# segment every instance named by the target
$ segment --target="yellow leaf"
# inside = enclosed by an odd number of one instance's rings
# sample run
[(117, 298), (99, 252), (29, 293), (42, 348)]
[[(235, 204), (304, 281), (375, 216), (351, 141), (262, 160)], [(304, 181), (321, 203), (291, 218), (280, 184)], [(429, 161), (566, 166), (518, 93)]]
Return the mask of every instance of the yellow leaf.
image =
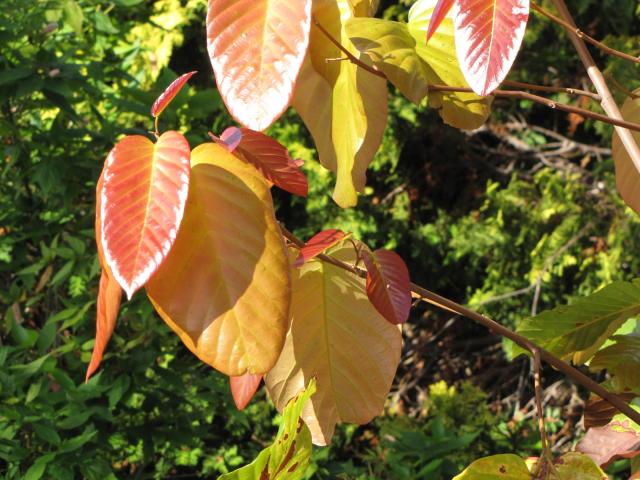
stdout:
[(193, 149), (191, 160), (191, 184), (184, 217), (174, 245), (165, 261), (147, 285), (147, 292), (158, 313), (180, 337), (187, 347), (203, 361), (227, 375), (238, 376), (247, 373), (258, 374), (266, 372), (274, 365), (281, 351), (289, 324), (289, 310), (291, 293), (289, 266), (282, 237), (275, 217), (268, 183), (253, 166), (238, 159), (219, 145), (208, 143)]
[[(387, 117), (387, 90), (385, 80), (368, 72), (348, 61), (335, 60), (346, 56), (312, 23), (309, 50), (297, 82), (292, 104), (299, 113), (314, 139), (322, 165), (336, 173), (337, 177), (333, 198), (342, 208), (357, 205), (357, 191), (363, 191), (366, 180), (366, 169), (373, 159), (382, 139)], [(313, 5), (313, 14), (316, 20), (337, 40), (352, 53), (366, 62), (371, 62), (366, 56), (360, 54), (347, 37), (344, 25), (351, 17), (368, 15), (372, 3), (366, 1), (350, 2), (346, 0), (316, 0)]]
[[(270, 395), (279, 411), (314, 377), (317, 382), (317, 391), (305, 408), (302, 417), (310, 429), (314, 444), (324, 445), (330, 442), (337, 422), (365, 424), (381, 413), (400, 359), (401, 347), (401, 333), (397, 327), (388, 323), (373, 307), (367, 297), (364, 279), (333, 265), (314, 259), (293, 272), (292, 324), (281, 355), (276, 365), (264, 378)], [(351, 264), (355, 263), (354, 247), (349, 244), (334, 247), (330, 255)], [(293, 251), (292, 258), (298, 253)]]
[[(616, 182), (619, 192), (626, 204), (638, 214), (640, 214), (640, 174), (623, 145), (617, 133), (614, 132), (612, 146), (612, 154), (615, 164)], [(627, 121), (636, 122), (640, 122), (640, 98), (635, 98), (628, 97), (621, 110), (622, 115)], [(640, 132), (632, 132), (635, 141), (640, 143)], [(640, 94), (640, 89), (637, 89), (633, 94)]]

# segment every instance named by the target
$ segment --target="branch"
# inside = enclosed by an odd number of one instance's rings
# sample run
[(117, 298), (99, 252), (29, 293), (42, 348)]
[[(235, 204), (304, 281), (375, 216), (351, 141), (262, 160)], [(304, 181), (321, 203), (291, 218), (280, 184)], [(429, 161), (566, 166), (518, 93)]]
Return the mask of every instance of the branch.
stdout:
[[(508, 338), (521, 347), (532, 353), (538, 352), (540, 358), (581, 385), (605, 400), (636, 423), (640, 423), (640, 413), (629, 406), (621, 397), (607, 390), (589, 377), (561, 359), (543, 349), (533, 342), (502, 325), (470, 309), (426, 289), (412, 282), (411, 289), (414, 297), (448, 311), (468, 318), (486, 327), (493, 333)], [(317, 257), (322, 260), (352, 273), (366, 279), (366, 272), (325, 254), (321, 254)], [(284, 237), (298, 247), (304, 246), (304, 242), (298, 238), (281, 224), (280, 226)]]
[(600, 102), (602, 98), (598, 94), (584, 90), (568, 87), (563, 87), (545, 86), (528, 83), (506, 80), (501, 83), (502, 85), (510, 87), (519, 88), (525, 90), (535, 90), (550, 93), (565, 93), (571, 95), (578, 95), (585, 96), (594, 100)]

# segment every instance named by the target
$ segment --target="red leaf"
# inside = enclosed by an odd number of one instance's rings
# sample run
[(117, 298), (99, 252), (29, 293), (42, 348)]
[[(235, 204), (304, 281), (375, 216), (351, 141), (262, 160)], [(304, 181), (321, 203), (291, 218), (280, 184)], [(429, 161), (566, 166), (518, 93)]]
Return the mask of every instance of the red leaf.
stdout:
[(231, 392), (236, 406), (239, 410), (243, 410), (247, 405), (255, 394), (261, 382), (263, 375), (261, 374), (253, 374), (247, 373), (240, 376), (233, 376), (229, 377)]
[(96, 220), (95, 224), (97, 245), (99, 262), (102, 268), (97, 303), (96, 326), (96, 335), (91, 358), (86, 374), (85, 381), (88, 381), (90, 377), (97, 369), (102, 359), (105, 348), (114, 330), (121, 301), (122, 290), (114, 278), (104, 260), (101, 238), (101, 221), (100, 212), (101, 208), (100, 194), (103, 182), (103, 176), (102, 174), (97, 184), (96, 195)]
[(376, 309), (381, 314), (392, 324), (400, 324), (407, 321), (412, 303), (409, 273), (405, 264), (401, 257), (394, 252), (388, 250), (380, 249), (371, 254), (367, 251), (362, 251), (362, 257), (367, 269), (366, 288), (368, 298)]
[(222, 134), (218, 137), (210, 133), (210, 137), (217, 143), (222, 146), (231, 153), (237, 148), (240, 143), (242, 139), (242, 132), (239, 128), (235, 127), (229, 127), (224, 130)]
[(524, 35), (529, 15), (529, 0), (456, 0), (455, 5), (455, 31), (456, 49), (461, 69), (470, 87), (479, 95), (488, 95), (500, 85), (507, 75), (519, 51)]
[(309, 260), (324, 252), (344, 239), (346, 238), (351, 234), (346, 234), (342, 231), (337, 229), (329, 229), (320, 232), (315, 235), (301, 248), (300, 253), (294, 264), (296, 267), (300, 267)]
[(207, 20), (207, 42), (209, 54), (219, 91), (231, 115), (240, 123), (255, 130), (264, 130), (274, 122), (288, 106), (308, 46), (311, 16), (311, 0), (209, 0)]
[(151, 115), (154, 117), (158, 117), (179, 92), (187, 82), (197, 71), (193, 71), (182, 75), (172, 82), (156, 100), (151, 109)]
[(632, 458), (640, 454), (640, 434), (624, 423), (614, 421), (606, 426), (589, 429), (585, 435), (576, 447), (576, 451), (586, 454), (590, 457), (600, 466), (606, 468), (614, 461), (621, 458)]
[[(282, 189), (294, 194), (306, 197), (308, 193), (308, 183), (306, 177), (299, 168), (299, 164), (291, 158), (286, 148), (278, 142), (265, 134), (245, 128), (240, 128), (241, 139), (236, 151), (246, 160), (257, 168), (272, 183)], [(235, 138), (236, 134), (232, 132), (229, 136)]]
[(165, 259), (175, 240), (183, 215), (188, 192), (190, 171), (190, 150), (187, 140), (178, 132), (170, 131), (163, 134), (155, 145), (144, 136), (129, 136), (120, 141), (108, 155), (104, 172), (104, 183), (101, 193), (101, 238), (106, 262), (118, 283), (122, 286), (129, 299), (149, 279)]
[(430, 20), (427, 32), (427, 43), (445, 18), (453, 6), (456, 0), (439, 0), (434, 9)]

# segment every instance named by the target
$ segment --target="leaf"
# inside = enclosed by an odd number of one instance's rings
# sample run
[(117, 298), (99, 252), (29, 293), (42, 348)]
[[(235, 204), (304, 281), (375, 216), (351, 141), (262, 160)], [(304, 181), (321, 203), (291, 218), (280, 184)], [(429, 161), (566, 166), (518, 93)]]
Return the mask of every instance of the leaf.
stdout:
[(614, 461), (621, 458), (629, 458), (640, 455), (640, 433), (632, 428), (628, 426), (628, 422), (614, 421), (603, 427), (590, 428), (580, 441), (576, 447), (576, 451), (583, 453), (592, 459), (595, 463), (603, 468), (607, 468)]
[[(451, 55), (456, 49), (456, 44), (453, 18), (450, 12), (426, 45), (425, 40), (426, 33), (436, 5), (437, 0), (418, 0), (410, 9), (408, 19), (408, 28), (417, 45), (416, 50), (418, 54), (427, 65), (428, 83), (454, 86), (469, 87), (468, 83), (461, 69), (460, 63)], [(433, 108), (439, 109), (439, 113), (444, 122), (456, 128), (472, 130), (481, 126), (489, 116), (492, 98), (483, 98), (473, 93), (465, 93), (459, 92), (453, 93), (431, 92), (429, 96), (429, 105)]]
[(204, 362), (229, 376), (265, 373), (274, 365), (282, 348), (289, 324), (290, 288), (289, 266), (281, 233), (276, 221), (268, 183), (252, 165), (240, 160), (215, 143), (206, 143), (193, 150), (191, 186), (184, 219), (174, 246), (165, 261), (147, 285), (147, 292), (158, 313), (179, 336), (187, 347)]
[[(317, 379), (317, 391), (303, 412), (302, 417), (310, 430), (315, 444), (325, 445), (330, 442), (337, 422), (365, 424), (381, 413), (399, 362), (402, 342), (400, 330), (386, 321), (372, 306), (367, 298), (363, 279), (337, 266), (314, 259), (293, 272), (292, 323), (281, 355), (277, 363), (264, 378), (269, 394), (278, 410), (282, 411), (289, 400), (299, 392), (312, 377)], [(350, 245), (337, 247), (330, 252), (333, 257), (353, 265), (356, 259), (354, 248)]]
[(192, 76), (198, 72), (196, 70), (191, 72), (187, 73), (180, 76), (170, 84), (156, 100), (153, 104), (151, 110), (151, 115), (154, 117), (158, 117), (175, 97)]
[[(605, 400), (593, 394), (584, 407), (584, 425), (586, 429), (594, 427), (601, 427), (607, 425), (616, 414), (618, 414), (618, 409)], [(634, 393), (619, 393), (617, 394), (625, 403), (630, 403), (636, 396)], [(589, 363), (591, 365), (595, 359), (595, 358)]]
[(617, 391), (631, 391), (640, 392), (640, 335), (617, 335), (612, 338), (616, 343), (605, 348), (597, 352), (591, 361), (589, 366), (591, 370), (597, 371), (606, 369), (609, 375), (613, 377), (611, 381)]
[(401, 324), (407, 321), (411, 308), (412, 302), (409, 272), (402, 258), (394, 252), (383, 249), (378, 249), (371, 254), (365, 249), (361, 254), (367, 269), (366, 288), (368, 298), (379, 313), (383, 315), (386, 320), (393, 324)]
[(81, 8), (75, 0), (66, 0), (63, 4), (64, 19), (67, 24), (74, 30), (75, 34), (79, 37), (83, 37), (83, 30), (82, 28), (84, 20), (84, 14)]
[(256, 375), (248, 373), (243, 374), (245, 375), (229, 377), (231, 391), (234, 402), (238, 410), (243, 410), (254, 396), (264, 376), (261, 374)]
[(217, 143), (223, 146), (227, 151), (232, 152), (237, 148), (240, 143), (242, 139), (242, 133), (241, 129), (232, 126), (224, 130), (220, 137), (210, 134), (211, 138)]
[(456, 53), (464, 76), (471, 87), (478, 95), (488, 95), (504, 81), (515, 60), (523, 40), (529, 15), (529, 0), (456, 0), (454, 9)]
[(427, 42), (431, 39), (433, 35), (438, 28), (451, 10), (456, 0), (438, 0), (438, 1), (434, 9), (433, 14), (428, 26), (427, 35)]
[(309, 430), (300, 418), (304, 406), (308, 403), (309, 399), (316, 391), (315, 379), (311, 379), (306, 389), (304, 389), (289, 401), (284, 409), (282, 422), (272, 445), (261, 451), (257, 458), (250, 464), (230, 473), (220, 476), (218, 480), (298, 480), (302, 478), (309, 463), (311, 455), (311, 436)]
[(570, 452), (563, 455), (554, 462), (556, 471), (552, 471), (548, 478), (551, 480), (606, 480), (608, 477), (593, 461), (590, 457), (577, 452)]
[(537, 343), (555, 355), (564, 358), (573, 357), (573, 361), (578, 364), (585, 363), (626, 320), (640, 313), (640, 278), (630, 282), (617, 281), (587, 297), (577, 299), (572, 305), (562, 306), (525, 320), (518, 329), (518, 333)]
[[(622, 143), (618, 134), (614, 131), (612, 143), (612, 156), (615, 164), (616, 184), (619, 192), (625, 203), (638, 214), (640, 215), (640, 175), (631, 158)], [(628, 97), (622, 107), (621, 112), (624, 119), (633, 122), (640, 122), (640, 98)], [(635, 141), (640, 144), (640, 132), (632, 132)], [(632, 92), (635, 94), (640, 94), (640, 88)]]
[[(340, 58), (345, 55), (315, 26), (311, 31), (309, 51), (297, 81), (292, 104), (303, 120), (313, 137), (321, 164), (326, 168), (336, 173), (336, 183), (332, 197), (341, 208), (357, 205), (357, 191), (363, 191), (366, 181), (366, 169), (373, 159), (380, 145), (387, 120), (387, 92), (385, 80), (347, 61), (327, 61), (328, 58)], [(316, 0), (313, 7), (314, 17), (339, 43), (366, 64), (371, 62), (366, 56), (359, 53), (346, 34), (345, 25), (350, 18), (369, 15), (371, 5), (364, 1), (353, 5), (347, 0)]]
[(478, 459), (466, 468), (463, 472), (456, 476), (453, 480), (496, 480), (500, 479), (509, 480), (530, 480), (531, 475), (524, 460), (517, 456), (512, 454), (501, 454)]
[(306, 197), (308, 192), (308, 185), (307, 180), (297, 164), (289, 155), (287, 148), (274, 139), (260, 132), (241, 127), (241, 140), (235, 151), (239, 155), (258, 169), (264, 176), (269, 181), (280, 188), (294, 194)]
[(190, 171), (189, 164), (190, 149), (187, 140), (179, 132), (169, 131), (161, 135), (155, 145), (144, 136), (129, 136), (120, 141), (109, 154), (104, 169), (104, 182), (101, 194), (101, 238), (106, 262), (129, 298), (145, 284), (165, 259), (175, 240), (183, 215), (188, 192)]
[(320, 232), (315, 235), (305, 243), (305, 245), (301, 248), (298, 256), (294, 263), (294, 266), (299, 267), (311, 259), (316, 257), (350, 236), (339, 229), (329, 229)]
[(209, 0), (207, 20), (207, 46), (219, 91), (231, 115), (241, 124), (258, 131), (266, 129), (281, 115), (290, 102), (295, 83), (308, 47), (311, 16), (311, 0)]

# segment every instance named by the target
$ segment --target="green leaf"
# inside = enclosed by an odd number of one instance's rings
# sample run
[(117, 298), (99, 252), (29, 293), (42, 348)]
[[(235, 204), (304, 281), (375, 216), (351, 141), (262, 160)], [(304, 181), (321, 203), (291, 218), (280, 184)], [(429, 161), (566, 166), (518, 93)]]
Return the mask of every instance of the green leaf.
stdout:
[[(532, 318), (526, 319), (518, 329), (518, 333), (537, 343), (555, 355), (564, 358), (572, 358), (575, 363), (580, 364), (585, 362), (594, 355), (607, 339), (628, 319), (640, 313), (640, 278), (630, 282), (615, 282), (587, 297), (580, 298), (571, 305), (558, 307)], [(519, 347), (514, 347), (514, 354), (524, 353)]]
[(555, 471), (549, 476), (549, 480), (606, 480), (608, 477), (594, 462), (591, 458), (583, 454), (575, 452), (570, 452), (559, 458), (555, 463)]
[(597, 352), (589, 364), (591, 370), (596, 371), (607, 369), (608, 374), (612, 376), (611, 381), (613, 388), (618, 391), (631, 391), (640, 392), (640, 335), (617, 335), (612, 338), (616, 343)]
[(83, 37), (83, 32), (82, 28), (84, 20), (84, 16), (83, 12), (81, 8), (75, 0), (66, 0), (63, 5), (64, 20), (74, 31), (78, 37)]
[(115, 27), (113, 25), (109, 17), (106, 13), (100, 11), (96, 11), (94, 19), (95, 19), (95, 26), (98, 31), (109, 34), (118, 34), (119, 30)]
[(41, 456), (37, 458), (33, 465), (28, 469), (24, 477), (24, 480), (39, 480), (45, 472), (47, 464), (51, 462), (55, 458), (55, 454), (50, 453)]
[(475, 461), (460, 474), (456, 476), (453, 480), (530, 480), (531, 475), (524, 460), (515, 455), (509, 454), (503, 454), (482, 458)]
[(49, 426), (44, 424), (39, 423), (35, 423), (33, 426), (34, 433), (43, 440), (53, 445), (57, 446), (61, 444), (61, 439), (59, 435), (56, 430)]
[(300, 417), (303, 408), (309, 399), (316, 391), (315, 379), (311, 379), (307, 387), (290, 400), (283, 413), (283, 419), (273, 444), (260, 452), (258, 456), (252, 463), (230, 473), (220, 476), (218, 480), (297, 480), (302, 478), (310, 459), (311, 451), (311, 435), (308, 429)]
[(8, 84), (11, 84), (28, 77), (32, 75), (32, 69), (22, 67), (20, 68), (11, 69), (0, 72), (0, 86)]

